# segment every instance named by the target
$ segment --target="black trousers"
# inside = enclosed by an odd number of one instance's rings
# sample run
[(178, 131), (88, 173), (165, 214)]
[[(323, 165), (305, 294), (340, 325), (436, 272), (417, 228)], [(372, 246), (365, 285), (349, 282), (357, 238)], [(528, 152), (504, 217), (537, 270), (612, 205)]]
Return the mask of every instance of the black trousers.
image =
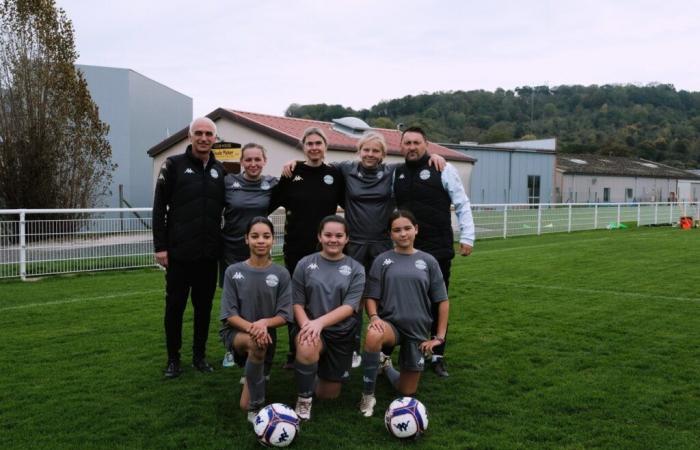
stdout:
[(170, 259), (166, 274), (166, 290), (164, 323), (168, 356), (168, 360), (179, 360), (182, 341), (182, 331), (183, 317), (188, 297), (191, 297), (194, 313), (192, 356), (194, 360), (205, 357), (213, 297), (216, 289), (217, 271), (217, 260), (183, 261), (177, 261)]
[[(451, 266), (452, 258), (448, 259), (441, 259), (437, 260), (442, 273), (446, 288), (447, 290), (449, 286)], [(440, 303), (431, 303), (431, 311), (433, 319), (431, 330), (431, 335), (433, 336), (437, 334), (439, 307)], [(442, 344), (433, 348), (433, 355), (444, 356), (445, 349), (447, 341), (447, 330), (446, 328), (445, 338), (445, 342)]]

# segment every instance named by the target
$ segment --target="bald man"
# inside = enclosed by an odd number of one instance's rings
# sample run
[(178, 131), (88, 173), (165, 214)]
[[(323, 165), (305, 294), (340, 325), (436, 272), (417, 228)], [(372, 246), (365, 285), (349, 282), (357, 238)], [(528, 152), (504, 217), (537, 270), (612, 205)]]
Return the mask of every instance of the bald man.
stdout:
[(166, 268), (165, 316), (164, 320), (168, 360), (164, 374), (166, 378), (177, 378), (182, 371), (180, 355), (183, 316), (190, 293), (194, 311), (194, 319), (192, 353), (192, 366), (203, 373), (214, 371), (205, 358), (205, 352), (213, 298), (216, 288), (217, 264), (222, 246), (221, 228), (225, 191), (224, 179), (225, 173), (222, 164), (215, 159), (212, 148), (217, 136), (216, 124), (207, 117), (194, 119), (189, 128), (189, 138), (190, 142), (184, 154), (169, 157), (162, 166), (156, 184), (153, 211), (153, 237), (156, 262)]

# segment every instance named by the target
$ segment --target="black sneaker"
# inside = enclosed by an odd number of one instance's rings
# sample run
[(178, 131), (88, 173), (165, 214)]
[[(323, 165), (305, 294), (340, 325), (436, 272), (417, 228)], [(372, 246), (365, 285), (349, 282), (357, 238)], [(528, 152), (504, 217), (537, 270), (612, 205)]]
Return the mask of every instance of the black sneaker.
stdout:
[(198, 358), (200, 359), (193, 359), (192, 366), (199, 371), (205, 373), (213, 372), (214, 370), (212, 366), (203, 358)]
[(182, 372), (179, 360), (170, 360), (164, 372), (165, 377), (170, 379), (178, 377)]
[(432, 364), (433, 372), (440, 377), (449, 377), (449, 372), (448, 374), (446, 363), (444, 359), (445, 358), (439, 358)]

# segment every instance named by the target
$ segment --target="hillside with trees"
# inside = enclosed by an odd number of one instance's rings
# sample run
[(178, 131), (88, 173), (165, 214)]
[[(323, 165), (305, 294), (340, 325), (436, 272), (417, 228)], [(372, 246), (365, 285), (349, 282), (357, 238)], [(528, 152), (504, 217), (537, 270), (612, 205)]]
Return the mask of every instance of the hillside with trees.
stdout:
[(518, 87), (514, 90), (478, 91), (457, 91), (429, 93), (383, 101), (368, 109), (356, 110), (338, 105), (289, 105), (286, 116), (328, 121), (345, 116), (357, 116), (374, 127), (393, 128), (400, 124), (424, 126), (432, 141), (454, 143), (462, 141), (474, 141), (482, 144), (525, 139), (557, 137), (560, 153), (593, 153), (622, 156), (635, 156), (688, 168), (700, 167), (700, 93), (677, 90), (670, 84), (654, 84), (645, 86), (627, 85), (557, 86)]

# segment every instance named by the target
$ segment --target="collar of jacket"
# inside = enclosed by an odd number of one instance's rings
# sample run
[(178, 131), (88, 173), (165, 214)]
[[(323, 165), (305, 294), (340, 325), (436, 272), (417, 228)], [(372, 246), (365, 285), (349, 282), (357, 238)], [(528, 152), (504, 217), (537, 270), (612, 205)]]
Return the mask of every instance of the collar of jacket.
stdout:
[[(192, 149), (192, 145), (191, 144), (187, 146), (185, 154), (193, 163), (199, 163), (201, 166), (201, 160), (193, 155)], [(204, 167), (204, 169), (207, 169), (211, 167), (216, 161), (216, 159), (213, 151), (210, 151), (209, 156), (207, 163)]]
[(410, 168), (416, 168), (424, 166), (428, 163), (430, 156), (428, 152), (426, 150), (426, 152), (422, 157), (417, 160), (406, 160), (406, 166)]

